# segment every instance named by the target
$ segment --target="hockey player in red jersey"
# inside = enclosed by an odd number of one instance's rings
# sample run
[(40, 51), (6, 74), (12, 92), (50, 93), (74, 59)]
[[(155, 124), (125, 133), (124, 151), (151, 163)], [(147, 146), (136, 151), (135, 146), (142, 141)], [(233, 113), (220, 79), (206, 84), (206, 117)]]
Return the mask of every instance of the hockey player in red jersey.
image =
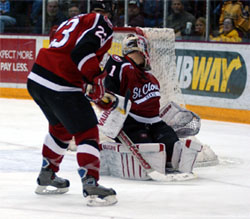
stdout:
[[(126, 95), (127, 90), (131, 91), (130, 99), (132, 103), (130, 111), (127, 118), (124, 123), (123, 130), (134, 143), (164, 143), (167, 154), (167, 167), (173, 167), (181, 172), (192, 172), (193, 166), (198, 152), (201, 146), (196, 146), (194, 143), (192, 146), (183, 144), (179, 139), (175, 131), (161, 119), (159, 114), (160, 108), (160, 86), (158, 81), (150, 71), (151, 70), (148, 49), (148, 43), (146, 38), (140, 35), (134, 34), (129, 34), (123, 41), (123, 45), (122, 52), (124, 57), (113, 55), (110, 57), (105, 66), (104, 70), (108, 72), (108, 75), (105, 80), (105, 85), (107, 89), (122, 96)], [(190, 150), (186, 153), (181, 154), (181, 150), (187, 149)], [(183, 162), (180, 162), (181, 158)], [(189, 160), (187, 164), (186, 160)]]
[[(79, 166), (78, 172), (81, 178), (83, 189), (83, 195), (88, 198), (88, 205), (94, 206), (115, 204), (117, 202), (116, 193), (113, 189), (106, 188), (98, 184), (100, 163), (99, 142), (99, 135), (97, 125), (97, 118), (90, 104), (90, 100), (99, 105), (104, 94), (104, 80), (106, 76), (105, 72), (101, 71), (99, 64), (111, 45), (113, 34), (112, 25), (108, 18), (102, 15), (108, 13), (107, 9), (112, 2), (105, 0), (103, 1), (96, 1), (92, 6), (93, 12), (97, 12), (97, 8), (99, 13), (81, 14), (63, 22), (58, 28), (48, 48), (43, 48), (40, 50), (34, 65), (28, 77), (27, 87), (30, 94), (41, 109), (49, 122), (49, 131), (44, 140), (42, 153), (43, 157), (42, 168), (37, 180), (38, 186), (35, 193), (39, 194), (64, 193), (68, 191), (69, 185), (69, 181), (61, 178), (55, 174), (59, 169), (70, 140), (74, 137), (77, 147), (77, 162)], [(92, 84), (92, 90), (86, 97), (85, 93), (87, 84)], [(112, 107), (113, 103), (108, 103), (104, 106), (108, 109)], [(53, 186), (55, 190), (48, 190), (49, 186)]]

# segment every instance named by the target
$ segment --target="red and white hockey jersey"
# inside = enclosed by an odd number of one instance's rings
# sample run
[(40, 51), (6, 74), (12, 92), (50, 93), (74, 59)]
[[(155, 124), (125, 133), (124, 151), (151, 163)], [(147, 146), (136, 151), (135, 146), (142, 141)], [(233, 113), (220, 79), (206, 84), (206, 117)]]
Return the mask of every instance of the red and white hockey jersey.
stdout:
[(112, 55), (109, 59), (104, 69), (109, 73), (105, 81), (105, 85), (107, 89), (124, 97), (128, 88), (131, 92), (130, 99), (132, 103), (131, 109), (129, 115), (133, 117), (136, 121), (147, 123), (153, 123), (161, 121), (159, 116), (160, 98), (160, 86), (158, 81), (149, 71), (144, 71), (137, 67), (133, 61), (128, 57), (121, 57), (116, 55)]
[[(49, 48), (42, 48), (39, 53), (29, 77), (31, 79), (42, 85), (54, 90), (63, 91), (65, 90), (62, 86), (70, 86), (82, 88), (84, 82), (91, 83), (94, 76), (100, 74), (100, 69), (99, 65), (105, 53), (107, 52), (111, 45), (113, 34), (112, 25), (108, 18), (96, 13), (91, 13), (89, 14), (81, 14), (63, 22), (58, 28), (50, 44)], [(57, 84), (61, 85), (60, 89), (58, 88)]]

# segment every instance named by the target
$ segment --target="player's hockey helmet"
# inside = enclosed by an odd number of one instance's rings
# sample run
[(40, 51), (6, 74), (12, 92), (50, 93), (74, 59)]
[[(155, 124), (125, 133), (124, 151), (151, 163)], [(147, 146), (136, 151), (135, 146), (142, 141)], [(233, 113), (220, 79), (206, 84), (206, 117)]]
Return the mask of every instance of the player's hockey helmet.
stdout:
[(113, 15), (113, 1), (111, 0), (92, 0), (91, 3), (91, 11), (97, 11), (95, 12), (102, 11), (108, 13), (110, 13), (110, 19)]
[(135, 51), (139, 51), (144, 57), (145, 61), (144, 66), (144, 70), (149, 70), (151, 69), (150, 62), (148, 43), (148, 40), (144, 37), (140, 35), (134, 34), (128, 34), (124, 39), (122, 45), (122, 52), (124, 56)]

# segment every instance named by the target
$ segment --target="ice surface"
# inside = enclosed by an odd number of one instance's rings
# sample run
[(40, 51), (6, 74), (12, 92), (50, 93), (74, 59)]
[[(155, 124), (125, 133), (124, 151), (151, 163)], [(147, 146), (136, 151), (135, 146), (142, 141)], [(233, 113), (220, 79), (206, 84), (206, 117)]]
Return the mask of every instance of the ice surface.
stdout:
[(47, 122), (37, 106), (32, 100), (0, 99), (0, 218), (7, 219), (18, 219), (39, 218), (44, 219), (55, 218), (64, 219), (68, 218), (95, 219), (187, 219), (250, 219), (250, 125), (203, 120), (201, 130), (197, 138), (204, 143), (210, 145), (219, 157), (220, 165), (209, 167), (195, 168), (194, 172), (198, 174), (199, 178), (193, 181), (165, 183), (150, 181), (135, 181), (102, 176), (100, 182), (105, 186), (114, 188), (117, 192), (118, 204), (113, 206), (92, 208), (85, 205), (86, 201), (82, 196), (80, 179), (77, 173), (77, 166), (74, 152), (67, 152), (58, 175), (69, 179), (71, 183), (70, 191), (64, 195), (40, 196), (35, 194), (36, 180), (41, 164), (41, 151), (43, 139), (47, 131)]

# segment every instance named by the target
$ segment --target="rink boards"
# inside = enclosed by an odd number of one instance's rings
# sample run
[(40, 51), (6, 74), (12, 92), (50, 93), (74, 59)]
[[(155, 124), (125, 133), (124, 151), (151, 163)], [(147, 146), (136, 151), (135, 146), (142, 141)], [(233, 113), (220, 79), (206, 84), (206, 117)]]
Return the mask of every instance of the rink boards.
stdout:
[[(213, 43), (181, 42), (176, 42), (176, 62), (178, 78), (187, 108), (199, 114), (201, 118), (214, 120), (246, 123), (250, 123), (250, 84), (249, 80), (250, 58), (248, 52), (250, 49), (250, 45), (240, 44)], [(36, 36), (0, 35), (0, 97), (11, 98), (30, 99), (26, 86), (27, 75), (31, 69), (40, 48), (44, 47), (48, 47), (49, 41), (47, 36)]]

